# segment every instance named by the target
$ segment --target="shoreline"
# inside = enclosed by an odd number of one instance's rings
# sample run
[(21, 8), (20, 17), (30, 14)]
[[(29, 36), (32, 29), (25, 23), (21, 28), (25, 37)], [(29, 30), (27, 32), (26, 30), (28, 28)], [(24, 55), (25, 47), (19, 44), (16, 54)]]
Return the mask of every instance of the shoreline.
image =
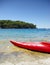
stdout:
[[(44, 64), (48, 65), (47, 64), (49, 65), (50, 63), (50, 54), (38, 52), (32, 51), (25, 49), (13, 46), (13, 45), (7, 42), (6, 43), (4, 42), (0, 44), (2, 47), (0, 49), (0, 65), (7, 65), (7, 63), (11, 65), (23, 65), (21, 64), (26, 65), (46, 65)], [(5, 45), (3, 47), (2, 44), (3, 44), (5, 43)]]

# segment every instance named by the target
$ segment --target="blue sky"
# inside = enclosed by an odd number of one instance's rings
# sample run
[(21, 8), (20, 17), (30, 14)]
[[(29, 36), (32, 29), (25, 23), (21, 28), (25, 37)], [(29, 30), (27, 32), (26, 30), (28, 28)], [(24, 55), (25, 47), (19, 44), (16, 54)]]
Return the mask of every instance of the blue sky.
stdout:
[(50, 28), (50, 0), (0, 0), (0, 20), (4, 19), (5, 20), (19, 20), (28, 22), (36, 24), (38, 28)]

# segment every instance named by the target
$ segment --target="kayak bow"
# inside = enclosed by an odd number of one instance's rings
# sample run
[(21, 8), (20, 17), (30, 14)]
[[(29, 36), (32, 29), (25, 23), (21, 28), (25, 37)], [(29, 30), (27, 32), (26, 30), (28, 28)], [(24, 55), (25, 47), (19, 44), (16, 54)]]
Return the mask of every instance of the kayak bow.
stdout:
[(11, 41), (13, 40), (9, 41), (14, 45), (19, 47), (31, 50), (37, 51), (50, 53), (50, 42), (21, 42)]

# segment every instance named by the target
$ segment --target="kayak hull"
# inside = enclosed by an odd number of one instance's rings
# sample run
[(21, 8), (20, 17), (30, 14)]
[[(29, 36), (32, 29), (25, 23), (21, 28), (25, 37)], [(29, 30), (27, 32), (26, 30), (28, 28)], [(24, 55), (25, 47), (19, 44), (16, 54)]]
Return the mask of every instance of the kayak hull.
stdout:
[(11, 40), (10, 42), (14, 45), (22, 48), (29, 49), (30, 50), (43, 52), (50, 53), (50, 42), (18, 42)]

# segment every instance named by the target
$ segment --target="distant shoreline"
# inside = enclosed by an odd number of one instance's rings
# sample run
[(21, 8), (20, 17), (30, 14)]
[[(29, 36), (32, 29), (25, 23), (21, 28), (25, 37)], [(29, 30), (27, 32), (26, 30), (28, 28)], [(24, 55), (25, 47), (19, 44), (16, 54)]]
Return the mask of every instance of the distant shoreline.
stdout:
[(37, 28), (35, 24), (34, 26), (34, 24), (22, 21), (18, 21), (6, 20), (0, 20), (0, 28), (3, 29), (10, 29), (8, 28), (14, 29), (12, 28), (17, 29), (24, 29), (22, 28), (26, 29), (30, 28), (28, 29), (32, 28), (30, 29), (36, 29)]

